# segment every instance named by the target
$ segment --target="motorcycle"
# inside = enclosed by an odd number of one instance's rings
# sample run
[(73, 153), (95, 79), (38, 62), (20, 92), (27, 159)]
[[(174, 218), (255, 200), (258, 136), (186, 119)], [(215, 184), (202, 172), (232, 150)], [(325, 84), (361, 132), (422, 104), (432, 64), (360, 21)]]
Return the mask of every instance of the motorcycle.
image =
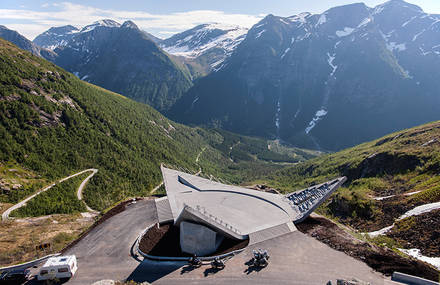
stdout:
[(254, 256), (251, 260), (251, 264), (256, 267), (263, 267), (263, 268), (267, 266), (270, 257), (267, 252), (268, 251), (259, 249), (258, 251), (254, 250), (253, 252), (253, 256)]
[(214, 269), (221, 270), (225, 268), (225, 263), (222, 259), (221, 261), (218, 257), (214, 259), (211, 263), (211, 267)]

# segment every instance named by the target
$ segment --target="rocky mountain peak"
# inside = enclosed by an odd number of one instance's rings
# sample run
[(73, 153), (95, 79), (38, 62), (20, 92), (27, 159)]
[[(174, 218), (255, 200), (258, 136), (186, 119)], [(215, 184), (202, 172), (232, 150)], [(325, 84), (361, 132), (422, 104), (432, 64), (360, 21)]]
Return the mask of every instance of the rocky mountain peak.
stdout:
[(67, 26), (54, 27), (50, 28), (46, 33), (61, 34), (65, 34), (69, 33), (78, 32), (79, 30), (79, 29), (71, 25), (65, 25)]
[(121, 28), (130, 29), (134, 29), (139, 30), (138, 26), (133, 22), (131, 21), (126, 21), (122, 24)]
[(122, 25), (113, 20), (109, 19), (104, 19), (102, 20), (96, 21), (93, 23), (82, 28), (80, 32), (82, 33), (89, 32), (93, 30), (98, 27), (118, 28)]
[(424, 11), (419, 6), (406, 2), (402, 0), (390, 0), (374, 8), (375, 12), (373, 13), (378, 14), (384, 12), (388, 12), (401, 13), (405, 11), (409, 12), (418, 13), (424, 13)]

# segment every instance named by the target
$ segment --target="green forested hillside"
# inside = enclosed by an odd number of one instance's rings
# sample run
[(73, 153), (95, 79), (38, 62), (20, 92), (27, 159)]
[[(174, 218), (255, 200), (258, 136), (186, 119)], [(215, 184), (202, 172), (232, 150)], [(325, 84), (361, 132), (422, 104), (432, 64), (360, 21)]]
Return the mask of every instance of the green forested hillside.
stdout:
[(18, 217), (22, 217), (43, 216), (53, 214), (73, 214), (87, 211), (86, 207), (83, 201), (78, 200), (76, 196), (76, 191), (81, 183), (90, 173), (85, 173), (56, 185), (47, 191), (42, 193), (25, 204), (27, 205), (12, 212), (12, 215)]
[[(149, 106), (135, 102), (119, 95), (79, 80), (71, 74), (42, 59), (32, 55), (3, 40), (0, 40), (0, 160), (2, 164), (16, 165), (31, 170), (49, 182), (87, 168), (98, 168), (99, 172), (90, 181), (85, 192), (85, 200), (93, 209), (102, 209), (125, 197), (137, 195), (147, 195), (151, 189), (159, 183), (161, 179), (159, 168), (160, 162), (180, 166), (195, 172), (201, 167), (212, 174), (239, 182), (243, 180), (247, 174), (266, 173), (271, 170), (281, 168), (267, 159), (259, 159), (255, 152), (250, 158), (230, 160), (229, 153), (222, 151), (220, 146), (225, 138), (219, 131), (185, 127), (170, 121)], [(0, 194), (0, 201), (12, 202), (17, 200), (17, 195)], [(268, 153), (281, 161), (291, 162), (294, 155), (288, 156)], [(253, 144), (252, 139), (244, 145)], [(260, 144), (266, 141), (255, 139)], [(33, 191), (35, 187), (25, 193)]]
[(324, 207), (320, 211), (363, 232), (375, 231), (388, 226), (396, 222), (396, 226), (386, 235), (397, 240), (396, 245), (406, 248), (420, 248), (425, 255), (434, 256), (439, 256), (440, 252), (438, 241), (440, 223), (438, 219), (433, 219), (434, 212), (417, 215), (417, 232), (413, 230), (413, 225), (416, 218), (411, 217), (397, 221), (395, 220), (408, 211), (425, 204), (440, 202), (440, 122), (435, 122), (392, 134), (383, 138), (332, 154), (310, 160), (298, 165), (273, 172), (258, 183), (264, 183), (287, 192), (344, 175), (348, 177), (346, 184), (336, 192)]

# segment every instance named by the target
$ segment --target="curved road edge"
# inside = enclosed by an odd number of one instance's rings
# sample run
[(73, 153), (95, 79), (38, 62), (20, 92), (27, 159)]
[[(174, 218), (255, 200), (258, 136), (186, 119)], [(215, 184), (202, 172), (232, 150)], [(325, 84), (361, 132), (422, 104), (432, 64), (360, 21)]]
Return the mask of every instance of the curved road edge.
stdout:
[[(82, 192), (84, 188), (87, 183), (98, 171), (98, 169), (90, 169), (86, 171), (92, 171), (92, 172), (89, 176), (84, 179), (78, 188), (77, 192), (77, 196), (78, 200), (82, 201), (83, 199), (83, 197)], [(97, 212), (91, 208), (84, 202), (86, 206), (86, 209), (90, 212)]]
[[(2, 214), (2, 220), (5, 221), (9, 219), (9, 216), (11, 212), (24, 206), (29, 201), (38, 195), (50, 189), (55, 186), (55, 185), (82, 174), (86, 172), (92, 171), (93, 173), (90, 175), (83, 181), (78, 189), (77, 196), (81, 195), (82, 198), (82, 189), (85, 185), (84, 181), (87, 182), (92, 176), (98, 172), (98, 170), (96, 169), (87, 169), (82, 171), (61, 179), (58, 181), (46, 187), (35, 193), (23, 200), (9, 208)], [(89, 209), (90, 208), (86, 205), (87, 209)]]

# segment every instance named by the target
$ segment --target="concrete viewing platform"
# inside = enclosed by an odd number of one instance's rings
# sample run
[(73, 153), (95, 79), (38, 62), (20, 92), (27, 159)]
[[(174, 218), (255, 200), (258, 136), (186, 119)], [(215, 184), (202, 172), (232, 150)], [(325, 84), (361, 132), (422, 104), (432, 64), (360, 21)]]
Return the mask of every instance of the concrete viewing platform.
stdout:
[[(192, 244), (217, 244), (219, 236), (214, 238), (212, 231), (223, 237), (239, 240), (250, 239), (251, 244), (273, 238), (297, 230), (293, 223), (303, 220), (338, 188), (346, 180), (345, 176), (334, 180), (286, 195), (273, 194), (230, 185), (226, 185), (193, 175), (163, 167), (161, 167), (163, 175), (167, 198), (156, 199), (156, 206), (160, 223), (172, 222), (177, 226), (186, 225), (181, 228), (181, 242), (182, 250), (185, 246), (185, 241)], [(211, 241), (203, 240), (203, 236), (212, 236)], [(185, 224), (190, 223), (194, 225)]]

